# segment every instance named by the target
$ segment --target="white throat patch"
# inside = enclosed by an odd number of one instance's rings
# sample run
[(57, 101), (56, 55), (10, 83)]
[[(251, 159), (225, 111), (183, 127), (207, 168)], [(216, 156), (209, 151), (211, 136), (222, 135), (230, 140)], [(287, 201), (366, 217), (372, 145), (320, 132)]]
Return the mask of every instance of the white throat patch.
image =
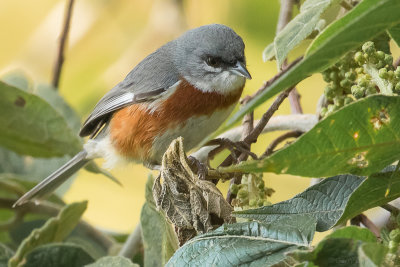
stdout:
[(195, 79), (191, 77), (187, 76), (184, 77), (186, 80), (198, 89), (204, 92), (216, 92), (222, 94), (229, 94), (235, 91), (239, 88), (243, 86), (245, 82), (245, 78), (237, 75), (227, 70), (220, 73), (214, 77), (210, 79), (205, 78), (201, 79)]

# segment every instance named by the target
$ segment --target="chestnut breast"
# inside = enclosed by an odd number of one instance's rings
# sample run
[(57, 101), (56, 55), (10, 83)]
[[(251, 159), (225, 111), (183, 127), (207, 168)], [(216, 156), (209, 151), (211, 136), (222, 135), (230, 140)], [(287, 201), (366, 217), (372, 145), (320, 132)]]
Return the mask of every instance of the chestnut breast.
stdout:
[[(113, 145), (122, 156), (138, 161), (144, 162), (159, 163), (162, 155), (170, 142), (175, 138), (181, 136), (190, 139), (190, 143), (197, 143), (208, 134), (212, 132), (224, 121), (240, 98), (243, 88), (243, 86), (231, 91), (231, 93), (227, 95), (220, 94), (215, 92), (204, 92), (194, 87), (185, 80), (181, 80), (173, 93), (164, 100), (159, 102), (156, 107), (149, 108), (149, 104), (145, 103), (131, 105), (116, 112), (111, 119), (110, 128), (110, 137)], [(200, 131), (203, 135), (198, 141), (190, 135), (196, 136)], [(200, 130), (197, 126), (202, 127)]]

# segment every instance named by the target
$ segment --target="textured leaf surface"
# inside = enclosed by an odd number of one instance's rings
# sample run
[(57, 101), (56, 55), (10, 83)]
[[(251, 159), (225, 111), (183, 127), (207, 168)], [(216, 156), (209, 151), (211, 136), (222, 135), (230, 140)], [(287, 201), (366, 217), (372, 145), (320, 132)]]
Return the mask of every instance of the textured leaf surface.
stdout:
[(347, 226), (349, 227), (340, 228), (336, 230), (325, 238), (325, 239), (332, 238), (345, 238), (362, 241), (365, 242), (377, 242), (377, 240), (374, 234), (368, 229), (355, 226)]
[(234, 216), (252, 219), (268, 223), (280, 218), (290, 217), (299, 214), (306, 214), (313, 217), (317, 220), (317, 231), (325, 231), (339, 223), (343, 223), (364, 211), (369, 209), (389, 202), (400, 197), (400, 172), (394, 172), (394, 167), (389, 167), (380, 173), (374, 174), (367, 178), (360, 177), (352, 175), (341, 175), (324, 179), (323, 181), (307, 189), (289, 200), (272, 205), (250, 210), (235, 212)]
[(27, 267), (56, 267), (81, 267), (94, 261), (94, 259), (83, 249), (79, 246), (70, 244), (51, 244), (49, 245), (41, 246), (35, 249), (28, 254), (26, 258), (26, 263), (22, 266)]
[(178, 241), (172, 226), (160, 212), (156, 208), (152, 193), (152, 188), (154, 181), (153, 175), (149, 175), (146, 187), (146, 202), (142, 208), (140, 220), (142, 229), (142, 233), (144, 250), (144, 266), (164, 266), (178, 248)]
[(400, 22), (400, 16), (397, 14), (400, 9), (400, 1), (396, 0), (364, 0), (342, 18), (329, 25), (314, 41), (310, 46), (306, 56), (303, 60), (288, 71), (279, 78), (264, 91), (252, 100), (236, 113), (228, 122), (225, 128), (228, 128), (236, 122), (247, 113), (255, 108), (276, 94), (294, 85), (314, 73), (322, 71), (333, 64), (349, 51), (359, 46), (387, 29), (392, 27)]
[(299, 246), (308, 246), (313, 237), (315, 226), (315, 220), (309, 217), (303, 216), (299, 216), (294, 220), (278, 220), (272, 224), (266, 224), (255, 222), (250, 222), (224, 225), (212, 232), (198, 236), (188, 242), (175, 253), (166, 266), (211, 266), (215, 265), (222, 266), (269, 266), (277, 263), (285, 258), (284, 253), (294, 249)]
[(367, 175), (379, 171), (399, 158), (400, 150), (400, 103), (400, 96), (389, 96), (375, 95), (346, 106), (320, 122), (312, 129), (289, 146), (262, 160), (246, 161), (241, 164), (221, 169), (225, 171), (264, 172), (285, 173), (311, 177), (323, 177), (346, 173), (361, 175)]
[(310, 35), (316, 27), (321, 16), (324, 11), (332, 4), (336, 4), (341, 1), (335, 0), (306, 0), (302, 5), (300, 9), (300, 13), (294, 18), (279, 32), (275, 38), (274, 43), (274, 48), (275, 48), (278, 67), (280, 67), (290, 51), (294, 48)]
[(271, 223), (278, 219), (285, 218), (290, 219), (292, 216), (302, 214), (315, 218), (317, 223), (316, 227), (317, 231), (325, 231), (333, 227), (340, 218), (343, 213), (350, 196), (357, 188), (363, 180), (357, 176), (349, 175), (342, 175), (334, 177), (328, 178), (313, 186), (289, 200), (278, 203), (270, 206), (266, 206), (256, 209), (235, 212), (233, 216), (244, 218), (248, 218), (267, 223)]
[(31, 233), (20, 245), (16, 253), (9, 262), (10, 267), (18, 266), (19, 263), (24, 260), (25, 256), (34, 249), (44, 244), (52, 242), (60, 242), (65, 239), (78, 223), (87, 206), (87, 201), (83, 202), (73, 203), (66, 206), (62, 209), (57, 217), (49, 219), (42, 227), (31, 232)]
[[(88, 267), (110, 267), (114, 266), (123, 267), (139, 267), (139, 265), (137, 264), (132, 263), (130, 260), (124, 257), (118, 256), (109, 256), (101, 258), (94, 263), (85, 266)], [(153, 265), (156, 266), (158, 265)]]
[(38, 96), (26, 92), (16, 87), (12, 86), (0, 81), (0, 145), (5, 147), (18, 153), (38, 157), (54, 157), (68, 154), (72, 155), (81, 149), (81, 142), (79, 137), (73, 133), (63, 117), (49, 104)]

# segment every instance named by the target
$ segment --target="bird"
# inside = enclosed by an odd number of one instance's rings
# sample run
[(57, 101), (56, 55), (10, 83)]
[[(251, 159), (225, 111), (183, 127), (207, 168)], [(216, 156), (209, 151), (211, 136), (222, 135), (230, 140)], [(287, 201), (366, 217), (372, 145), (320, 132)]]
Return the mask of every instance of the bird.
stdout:
[(102, 97), (84, 123), (79, 133), (81, 137), (90, 136), (82, 150), (61, 167), (39, 183), (15, 202), (14, 208), (30, 201), (43, 198), (51, 193), (71, 176), (90, 161), (96, 158), (105, 158), (104, 167), (111, 168), (120, 162), (127, 161), (141, 163), (152, 169), (159, 165), (163, 155), (172, 141), (180, 136), (184, 138), (186, 150), (190, 150), (220, 126), (233, 110), (240, 98), (247, 79), (252, 79), (246, 67), (245, 46), (242, 38), (230, 27), (220, 24), (208, 24), (187, 31), (177, 38), (165, 44), (146, 57), (131, 70), (125, 78)]

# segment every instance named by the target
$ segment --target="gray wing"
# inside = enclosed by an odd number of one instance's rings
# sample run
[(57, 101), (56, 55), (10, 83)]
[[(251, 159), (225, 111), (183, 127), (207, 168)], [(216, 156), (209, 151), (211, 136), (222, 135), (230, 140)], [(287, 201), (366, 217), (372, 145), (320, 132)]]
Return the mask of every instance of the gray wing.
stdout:
[(173, 53), (175, 45), (174, 41), (166, 44), (148, 56), (135, 67), (126, 77), (123, 81), (118, 84), (107, 93), (103, 97), (97, 104), (92, 112), (84, 123), (79, 135), (81, 136), (94, 135), (100, 129), (102, 125), (108, 122), (115, 111), (132, 104), (150, 101), (158, 97), (179, 81), (179, 76), (178, 72), (174, 66), (174, 63), (171, 57)]

